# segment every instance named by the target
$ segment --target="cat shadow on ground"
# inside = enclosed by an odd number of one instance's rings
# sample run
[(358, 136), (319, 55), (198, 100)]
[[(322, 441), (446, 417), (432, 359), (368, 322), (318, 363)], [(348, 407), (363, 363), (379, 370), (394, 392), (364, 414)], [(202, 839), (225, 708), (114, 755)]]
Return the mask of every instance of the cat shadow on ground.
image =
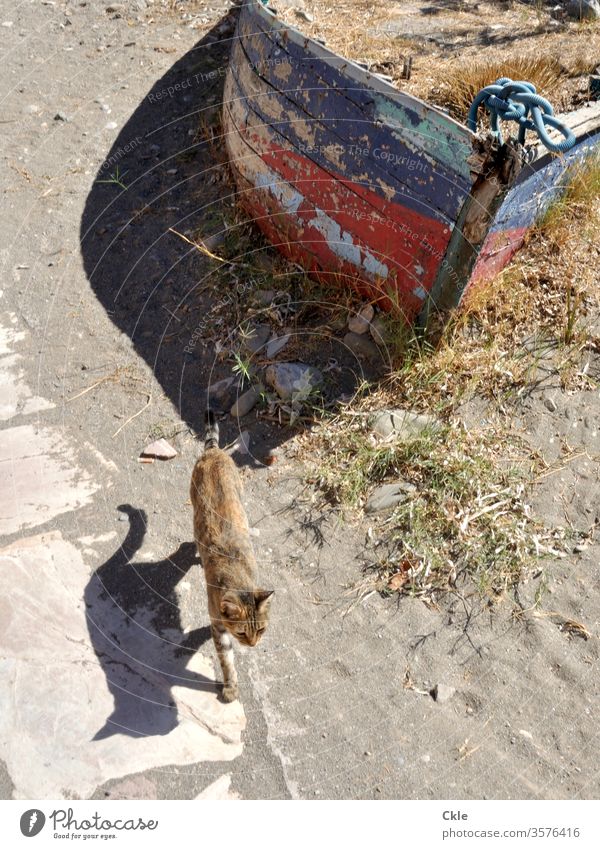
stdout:
[(104, 726), (98, 730), (93, 739), (100, 740), (118, 734), (137, 737), (169, 734), (178, 724), (178, 710), (171, 691), (174, 686), (217, 693), (216, 682), (187, 669), (191, 657), (211, 636), (208, 626), (183, 634), (175, 588), (197, 561), (195, 543), (184, 543), (170, 556), (163, 560), (150, 562), (133, 562), (133, 557), (140, 548), (146, 532), (146, 513), (127, 505), (121, 505), (117, 509), (130, 518), (128, 532), (118, 551), (92, 574), (85, 591), (86, 619), (92, 645), (106, 677), (109, 689), (114, 699), (114, 707)]

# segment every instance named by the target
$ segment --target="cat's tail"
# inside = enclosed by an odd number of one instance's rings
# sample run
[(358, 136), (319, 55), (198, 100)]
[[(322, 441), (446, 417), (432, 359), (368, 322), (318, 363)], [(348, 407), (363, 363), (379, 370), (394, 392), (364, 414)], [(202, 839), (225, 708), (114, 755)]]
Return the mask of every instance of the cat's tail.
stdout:
[(206, 425), (204, 446), (206, 450), (219, 447), (219, 426), (213, 411), (207, 408), (205, 415), (205, 423)]

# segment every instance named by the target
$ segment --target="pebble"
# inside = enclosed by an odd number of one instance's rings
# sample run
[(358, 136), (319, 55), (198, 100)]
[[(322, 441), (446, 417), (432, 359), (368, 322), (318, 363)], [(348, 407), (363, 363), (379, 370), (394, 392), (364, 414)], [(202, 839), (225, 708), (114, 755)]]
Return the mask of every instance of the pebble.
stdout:
[[(249, 431), (242, 431), (238, 436), (233, 446), (232, 451), (244, 455), (248, 455), (250, 451), (251, 436)], [(252, 536), (260, 537), (260, 531), (258, 528), (254, 528), (250, 532)]]
[(298, 395), (306, 397), (307, 389), (312, 390), (316, 388), (322, 383), (323, 377), (320, 371), (314, 367), (300, 363), (289, 362), (271, 365), (266, 370), (265, 378), (268, 385), (274, 389), (282, 400), (289, 400)]
[(359, 334), (352, 332), (348, 332), (344, 337), (343, 342), (349, 349), (359, 357), (371, 360), (380, 359), (380, 354), (379, 349), (373, 341), (364, 335)]
[(375, 316), (369, 327), (371, 338), (379, 345), (385, 345), (389, 340), (390, 333), (388, 324), (383, 316), (379, 315)]
[(556, 412), (557, 408), (558, 408), (556, 403), (553, 398), (547, 397), (544, 400), (544, 404), (549, 411), (552, 412)]
[(112, 122), (108, 122), (105, 126), (105, 129), (111, 130), (117, 128), (117, 122), (111, 121)]
[(434, 687), (431, 693), (435, 701), (441, 703), (447, 702), (454, 696), (456, 689), (449, 685), (442, 683), (437, 683)]
[(55, 114), (54, 119), (56, 121), (69, 122), (70, 120), (69, 118), (64, 112), (60, 111)]
[(366, 513), (377, 513), (392, 509), (400, 503), (407, 500), (411, 494), (416, 491), (416, 486), (407, 482), (394, 483), (381, 485), (371, 493), (365, 505), (364, 509)]
[(566, 10), (569, 17), (576, 20), (596, 20), (600, 19), (600, 3), (596, 0), (570, 0), (567, 4)]
[(245, 349), (252, 353), (256, 353), (263, 348), (271, 335), (271, 330), (270, 325), (262, 324), (252, 326), (246, 335), (243, 336), (242, 343)]
[(417, 435), (426, 429), (438, 427), (439, 423), (434, 417), (424, 414), (420, 414), (407, 410), (397, 409), (395, 410), (385, 410), (375, 415), (371, 422), (371, 425), (375, 434), (384, 439), (394, 434), (406, 436), (412, 436)]
[(531, 740), (534, 738), (533, 737), (532, 733), (526, 730), (520, 728), (519, 732), (521, 735), (527, 739)]
[(160, 439), (155, 441), (145, 447), (140, 456), (143, 458), (154, 458), (164, 460), (172, 459), (179, 453), (163, 438)]
[(269, 306), (275, 298), (277, 293), (275, 290), (258, 290), (253, 295), (253, 299), (256, 304), (263, 306)]
[(287, 334), (282, 336), (277, 337), (269, 342), (266, 350), (266, 354), (269, 359), (274, 358), (278, 353), (282, 351), (285, 346), (289, 343), (292, 334)]
[(209, 398), (214, 398), (220, 400), (224, 398), (234, 381), (234, 377), (228, 377), (217, 382), (209, 386), (208, 391)]
[(370, 324), (374, 316), (374, 307), (370, 304), (365, 304), (358, 313), (350, 317), (348, 323), (348, 327), (351, 332), (358, 334), (364, 334), (369, 330)]
[(257, 404), (260, 398), (260, 390), (256, 387), (252, 387), (241, 395), (240, 395), (232, 406), (230, 411), (230, 415), (235, 418), (240, 418), (248, 414)]

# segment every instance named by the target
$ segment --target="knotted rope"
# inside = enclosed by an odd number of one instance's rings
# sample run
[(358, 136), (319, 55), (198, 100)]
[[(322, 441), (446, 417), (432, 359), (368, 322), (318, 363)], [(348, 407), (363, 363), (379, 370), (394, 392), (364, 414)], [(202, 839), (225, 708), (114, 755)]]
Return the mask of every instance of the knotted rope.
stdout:
[[(542, 143), (552, 152), (564, 153), (573, 147), (576, 142), (576, 138), (573, 132), (555, 117), (551, 103), (536, 93), (535, 85), (524, 81), (513, 81), (508, 78), (499, 78), (494, 85), (487, 86), (478, 93), (471, 106), (467, 120), (467, 127), (473, 131), (477, 130), (477, 114), (479, 107), (483, 104), (491, 115), (491, 130), (502, 144), (502, 134), (499, 121), (513, 120), (518, 122), (519, 126), (518, 142), (524, 144), (526, 131), (531, 130), (537, 133)], [(547, 126), (558, 130), (564, 137), (562, 141), (556, 142), (551, 140), (546, 130)]]

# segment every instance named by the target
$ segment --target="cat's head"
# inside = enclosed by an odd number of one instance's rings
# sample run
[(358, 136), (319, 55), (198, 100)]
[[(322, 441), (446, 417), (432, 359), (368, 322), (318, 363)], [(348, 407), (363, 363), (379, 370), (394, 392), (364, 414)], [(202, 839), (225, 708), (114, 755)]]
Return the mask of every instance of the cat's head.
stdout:
[(220, 607), (223, 627), (243, 645), (254, 646), (259, 642), (268, 624), (270, 602), (274, 591), (257, 590), (245, 592), (241, 591), (227, 590), (221, 598)]

